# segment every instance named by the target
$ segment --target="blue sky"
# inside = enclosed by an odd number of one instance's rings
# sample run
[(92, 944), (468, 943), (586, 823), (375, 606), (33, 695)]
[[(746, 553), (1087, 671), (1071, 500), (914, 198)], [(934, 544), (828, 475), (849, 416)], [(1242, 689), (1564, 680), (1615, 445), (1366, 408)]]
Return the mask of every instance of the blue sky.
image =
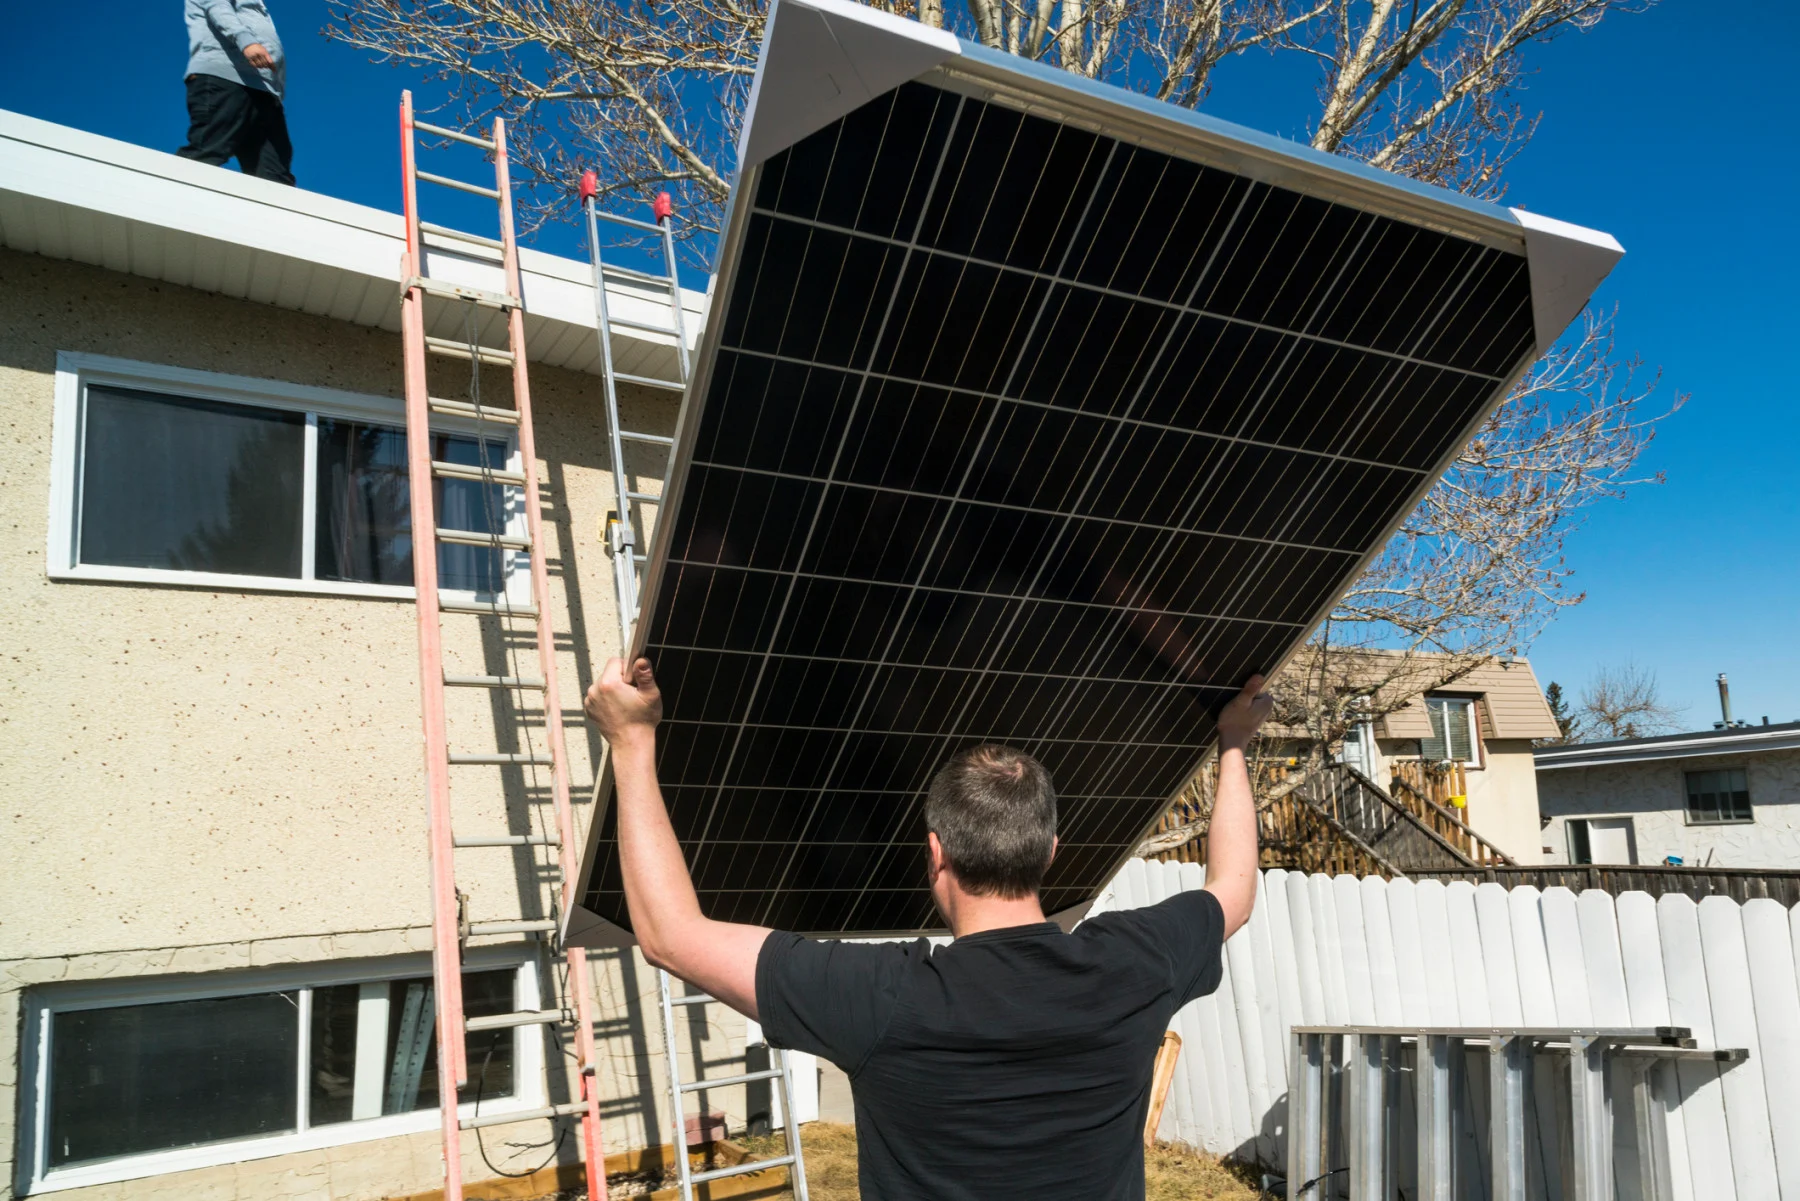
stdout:
[[(1629, 252), (1596, 300), (1619, 308), (1619, 347), (1664, 370), (1663, 396), (1691, 392), (1689, 405), (1668, 419), (1643, 464), (1668, 480), (1596, 508), (1566, 548), (1587, 602), (1566, 612), (1530, 650), (1540, 678), (1576, 691), (1598, 666), (1634, 661), (1656, 672), (1668, 699), (1687, 708), (1685, 726), (1704, 729), (1717, 715), (1715, 674), (1729, 672), (1737, 717), (1800, 720), (1800, 391), (1779, 347), (1798, 345), (1800, 256), (1791, 229), (1800, 182), (1791, 130), (1782, 123), (1793, 47), (1800, 42), (1800, 7), (1776, 0), (1699, 9), (1694, 0), (1667, 0), (1649, 13), (1607, 19), (1597, 30), (1536, 49), (1523, 102), (1546, 113), (1535, 142), (1511, 168), (1509, 202), (1614, 233)], [(14, 13), (0, 58), (0, 106), (143, 145), (173, 150), (184, 141), (184, 32), (177, 5), (103, 0), (96, 5), (37, 5)], [(400, 89), (420, 81), (318, 36), (327, 16), (321, 0), (270, 0), (289, 53), (289, 116), (301, 186), (384, 208), (398, 208), (396, 108)], [(1299, 137), (1313, 105), (1311, 68), (1261, 55), (1224, 64), (1205, 111), (1271, 132)], [(581, 255), (572, 229), (539, 238), (544, 249)]]

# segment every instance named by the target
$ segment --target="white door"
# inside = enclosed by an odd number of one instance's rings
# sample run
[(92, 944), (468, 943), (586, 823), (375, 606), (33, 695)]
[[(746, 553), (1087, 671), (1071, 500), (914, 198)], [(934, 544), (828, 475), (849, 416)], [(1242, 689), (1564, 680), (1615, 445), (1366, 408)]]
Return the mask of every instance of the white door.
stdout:
[(1635, 863), (1633, 819), (1627, 817), (1612, 819), (1589, 819), (1587, 823), (1591, 863), (1617, 865)]

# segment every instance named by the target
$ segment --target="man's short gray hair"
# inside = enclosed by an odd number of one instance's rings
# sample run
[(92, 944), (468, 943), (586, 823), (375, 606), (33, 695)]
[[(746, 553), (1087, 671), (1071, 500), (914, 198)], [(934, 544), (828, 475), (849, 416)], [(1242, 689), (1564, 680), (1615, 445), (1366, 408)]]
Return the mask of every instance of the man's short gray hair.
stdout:
[(927, 829), (938, 836), (945, 859), (963, 888), (971, 893), (1014, 899), (1037, 895), (1053, 853), (1057, 818), (1055, 789), (1048, 771), (1029, 754), (990, 742), (958, 752), (934, 777), (929, 788), (925, 812)]

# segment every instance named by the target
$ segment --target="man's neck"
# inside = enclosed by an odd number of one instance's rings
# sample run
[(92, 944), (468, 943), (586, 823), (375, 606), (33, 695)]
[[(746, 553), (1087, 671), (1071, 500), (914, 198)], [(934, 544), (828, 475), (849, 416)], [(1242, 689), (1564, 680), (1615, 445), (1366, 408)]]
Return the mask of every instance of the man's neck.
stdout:
[(1047, 920), (1037, 895), (1021, 898), (1007, 898), (962, 894), (957, 897), (951, 914), (947, 915), (953, 937), (959, 938), (989, 930), (1038, 924)]

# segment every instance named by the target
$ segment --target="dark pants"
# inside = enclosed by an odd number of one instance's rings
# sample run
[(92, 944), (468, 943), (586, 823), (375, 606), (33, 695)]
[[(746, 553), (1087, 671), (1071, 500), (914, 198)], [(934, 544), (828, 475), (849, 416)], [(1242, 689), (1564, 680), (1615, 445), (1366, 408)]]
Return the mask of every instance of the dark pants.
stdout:
[(220, 167), (235, 155), (243, 172), (291, 186), (296, 182), (290, 171), (292, 151), (281, 101), (277, 96), (214, 76), (197, 74), (186, 78), (187, 104), (190, 121), (188, 144), (177, 151), (180, 156)]

